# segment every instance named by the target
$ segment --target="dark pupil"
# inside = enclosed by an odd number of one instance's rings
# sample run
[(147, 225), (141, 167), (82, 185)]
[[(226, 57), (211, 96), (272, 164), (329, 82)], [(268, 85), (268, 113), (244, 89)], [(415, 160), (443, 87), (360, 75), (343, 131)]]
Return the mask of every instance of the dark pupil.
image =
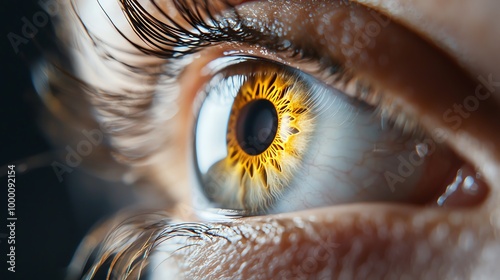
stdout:
[(237, 121), (236, 134), (239, 145), (248, 155), (258, 155), (265, 151), (273, 141), (276, 134), (278, 123), (277, 113), (275, 107), (269, 100), (263, 99), (259, 99), (250, 102), (241, 109)]

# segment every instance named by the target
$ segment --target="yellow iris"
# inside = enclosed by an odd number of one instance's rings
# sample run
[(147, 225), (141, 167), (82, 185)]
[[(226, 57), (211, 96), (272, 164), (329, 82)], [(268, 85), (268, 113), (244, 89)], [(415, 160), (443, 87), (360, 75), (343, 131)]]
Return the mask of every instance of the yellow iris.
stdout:
[[(253, 212), (267, 208), (273, 200), (277, 199), (289, 183), (294, 174), (300, 166), (302, 158), (313, 130), (314, 115), (308, 105), (311, 101), (307, 93), (307, 88), (303, 83), (289, 74), (263, 71), (259, 71), (248, 77), (240, 88), (232, 106), (228, 125), (227, 138), (227, 157), (212, 166), (209, 173), (219, 175), (212, 181), (217, 181), (218, 189), (224, 189), (215, 200), (230, 202), (231, 207), (247, 210)], [(268, 124), (252, 133), (240, 123), (246, 123), (257, 128), (262, 127), (262, 122)], [(260, 110), (267, 119), (257, 118), (255, 110)], [(243, 140), (241, 135), (247, 136)]]

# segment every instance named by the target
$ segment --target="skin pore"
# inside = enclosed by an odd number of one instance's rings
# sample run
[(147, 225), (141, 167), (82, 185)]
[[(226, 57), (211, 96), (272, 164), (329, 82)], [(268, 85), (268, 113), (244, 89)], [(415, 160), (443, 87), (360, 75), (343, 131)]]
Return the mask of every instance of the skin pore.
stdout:
[[(111, 43), (105, 51), (129, 65), (144, 67), (145, 72), (126, 78), (116, 74), (118, 69), (127, 69), (124, 64), (111, 65), (92, 50), (93, 46), (85, 35), (75, 36), (80, 44), (80, 51), (71, 52), (78, 77), (97, 87), (128, 95), (147, 89), (154, 97), (149, 114), (141, 115), (141, 133), (135, 139), (124, 133), (129, 126), (120, 127), (120, 121), (131, 119), (103, 114), (97, 120), (102, 123), (112, 123), (117, 128), (109, 132), (116, 150), (127, 158), (137, 174), (147, 177), (169, 197), (168, 215), (177, 221), (203, 222), (192, 226), (167, 222), (148, 227), (158, 221), (165, 221), (168, 217), (151, 215), (130, 229), (129, 239), (119, 241), (125, 244), (133, 244), (118, 263), (117, 268), (135, 258), (126, 255), (143, 252), (139, 244), (154, 244), (147, 237), (165, 229), (149, 256), (151, 267), (146, 274), (154, 279), (176, 274), (179, 278), (202, 279), (310, 279), (493, 279), (499, 272), (500, 243), (498, 239), (500, 228), (500, 155), (498, 125), (500, 117), (499, 103), (500, 57), (493, 51), (500, 43), (500, 28), (492, 11), (498, 11), (499, 1), (426, 0), (402, 1), (365, 0), (360, 2), (363, 6), (346, 7), (329, 1), (288, 1), (284, 10), (282, 0), (269, 3), (251, 0), (236, 7), (242, 16), (259, 18), (258, 24), (265, 27), (277, 22), (291, 28), (279, 38), (315, 51), (315, 56), (332, 57), (354, 72), (359, 79), (383, 90), (386, 102), (390, 102), (407, 114), (416, 118), (429, 134), (439, 132), (448, 146), (463, 159), (463, 164), (480, 171), (489, 190), (485, 200), (473, 207), (443, 208), (381, 203), (355, 203), (288, 213), (225, 220), (221, 222), (201, 218), (193, 209), (191, 173), (188, 169), (194, 119), (192, 107), (198, 91), (211, 78), (203, 71), (210, 62), (228, 53), (253, 54), (296, 66), (281, 54), (243, 43), (227, 42), (205, 48), (192, 55), (167, 89), (158, 89), (162, 82), (155, 74), (165, 60), (157, 57), (133, 56), (127, 52), (135, 49), (125, 38), (146, 48), (150, 48), (130, 27), (117, 3), (108, 0), (102, 4), (109, 17), (91, 17), (100, 7), (90, 1), (75, 1), (77, 13), (90, 33)], [(350, 32), (361, 32), (373, 17), (366, 5), (385, 15), (390, 23), (380, 27), (369, 43), (358, 52), (349, 52), (334, 46)], [(462, 113), (460, 121), (450, 121), (443, 115), (479, 92), (483, 97), (489, 90), (490, 94), (474, 111)], [(122, 104), (99, 100), (93, 104), (101, 111), (112, 105), (119, 109)], [(160, 6), (177, 18), (168, 1), (158, 1)], [(81, 30), (80, 26), (74, 17), (68, 16), (71, 30)], [(326, 22), (322, 21), (330, 12), (335, 15)], [(109, 21), (113, 22), (124, 36), (119, 35)], [(110, 252), (120, 252), (119, 248), (108, 248)], [(149, 1), (142, 1), (147, 8)], [(484, 81), (490, 81), (489, 88)]]

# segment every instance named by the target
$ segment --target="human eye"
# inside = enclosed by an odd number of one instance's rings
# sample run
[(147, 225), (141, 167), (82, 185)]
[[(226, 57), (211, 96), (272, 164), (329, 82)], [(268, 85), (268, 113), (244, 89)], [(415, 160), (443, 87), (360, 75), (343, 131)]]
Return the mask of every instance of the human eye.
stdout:
[[(309, 1), (251, 1), (238, 6), (212, 5), (205, 1), (151, 2), (144, 6), (136, 2), (121, 1), (122, 8), (131, 28), (129, 35), (121, 34), (146, 60), (117, 60), (139, 80), (150, 74), (154, 78), (136, 87), (151, 86), (148, 106), (141, 123), (125, 114), (118, 116), (130, 122), (110, 134), (120, 155), (138, 169), (147, 166), (157, 185), (197, 211), (187, 217), (203, 223), (194, 225), (151, 223), (129, 231), (133, 245), (120, 249), (115, 244), (107, 243), (107, 256), (128, 267), (142, 265), (145, 259), (129, 251), (141, 245), (163, 248), (176, 262), (165, 261), (159, 249), (159, 259), (151, 258), (156, 268), (176, 266), (188, 278), (241, 276), (246, 277), (361, 277), (370, 271), (379, 276), (417, 275), (421, 269), (429, 276), (453, 277), (457, 273), (474, 271), (474, 265), (457, 256), (456, 251), (482, 253), (486, 245), (480, 239), (493, 240), (494, 231), (484, 219), (492, 208), (498, 154), (494, 148), (496, 132), (490, 132), (496, 119), (496, 105), (487, 101), (473, 112), (455, 110), (454, 104), (462, 104), (478, 88), (470, 74), (448, 55), (424, 38), (366, 7), (349, 2)], [(256, 215), (222, 223), (198, 214), (208, 207), (236, 210), (239, 215)], [(132, 136), (123, 132), (132, 127), (150, 129)], [(215, 250), (221, 250), (226, 262), (209, 255)], [(261, 263), (270, 256), (276, 256), (270, 268)], [(111, 107), (112, 100), (99, 109), (106, 115)], [(450, 209), (443, 207), (421, 207), (426, 204), (461, 207)], [(424, 268), (430, 259), (440, 267)], [(178, 243), (171, 241), (177, 237), (187, 238)], [(154, 237), (141, 243), (147, 235)]]
[[(351, 202), (374, 201), (390, 201), (416, 203), (431, 203), (443, 188), (438, 188), (461, 162), (444, 147), (423, 136), (422, 129), (402, 116), (393, 120), (383, 113), (378, 103), (372, 106), (335, 88), (345, 88), (344, 73), (328, 71), (338, 81), (329, 86), (311, 76), (290, 67), (248, 57), (238, 57), (232, 62), (226, 58), (226, 67), (215, 75), (201, 93), (203, 100), (199, 106), (194, 138), (195, 167), (200, 187), (216, 207), (242, 210), (253, 214), (258, 213), (292, 211)], [(354, 93), (375, 94), (366, 88), (359, 87)], [(429, 176), (427, 171), (440, 165), (440, 172)], [(446, 204), (443, 197), (440, 206)]]

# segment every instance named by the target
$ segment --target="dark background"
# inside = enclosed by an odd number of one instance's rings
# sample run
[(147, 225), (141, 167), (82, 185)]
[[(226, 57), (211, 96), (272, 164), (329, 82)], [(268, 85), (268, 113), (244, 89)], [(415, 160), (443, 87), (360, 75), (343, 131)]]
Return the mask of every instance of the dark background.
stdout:
[[(37, 1), (26, 1), (2, 0), (0, 7), (1, 32), (0, 89), (0, 130), (2, 136), (0, 142), (0, 201), (0, 242), (1, 266), (0, 279), (64, 279), (65, 270), (79, 242), (92, 225), (103, 215), (110, 215), (111, 209), (103, 207), (107, 202), (96, 193), (76, 194), (67, 186), (72, 184), (70, 180), (59, 181), (46, 157), (40, 166), (33, 166), (31, 159), (42, 154), (49, 155), (55, 149), (47, 139), (39, 123), (41, 103), (32, 86), (29, 65), (41, 57), (41, 50), (49, 48), (53, 37), (53, 29), (50, 23), (42, 27), (28, 43), (19, 46), (17, 55), (7, 35), (12, 32), (22, 37), (23, 17), (31, 21), (35, 13), (44, 11), (37, 5)], [(7, 168), (8, 164), (27, 165), (29, 169), (25, 172), (16, 171), (16, 245), (16, 273), (7, 272), (6, 256), (8, 252), (7, 241)], [(98, 179), (85, 177), (86, 183), (99, 184)], [(78, 200), (75, 204), (75, 196), (87, 198)]]
[[(67, 187), (64, 182), (60, 184), (50, 165), (16, 175), (16, 215), (18, 219), (16, 223), (16, 273), (7, 272), (8, 264), (4, 260), (7, 256), (7, 239), (1, 238), (0, 251), (2, 256), (1, 279), (64, 279), (64, 270), (79, 242), (87, 229), (79, 228), (71, 205)], [(0, 233), (3, 238), (8, 231), (6, 227), (7, 195), (6, 164), (20, 163), (32, 156), (51, 151), (51, 147), (38, 125), (36, 120), (38, 116), (39, 102), (31, 84), (29, 64), (41, 56), (39, 44), (51, 37), (52, 29), (50, 23), (40, 30), (30, 42), (19, 45), (19, 53), (16, 54), (7, 36), (11, 32), (22, 36), (23, 16), (31, 20), (33, 15), (42, 9), (33, 1), (20, 1), (4, 0), (0, 9), (2, 22), (1, 68), (0, 83), (2, 87), (0, 107), (0, 126), (1, 136), (0, 160), (2, 184), (1, 223)]]

